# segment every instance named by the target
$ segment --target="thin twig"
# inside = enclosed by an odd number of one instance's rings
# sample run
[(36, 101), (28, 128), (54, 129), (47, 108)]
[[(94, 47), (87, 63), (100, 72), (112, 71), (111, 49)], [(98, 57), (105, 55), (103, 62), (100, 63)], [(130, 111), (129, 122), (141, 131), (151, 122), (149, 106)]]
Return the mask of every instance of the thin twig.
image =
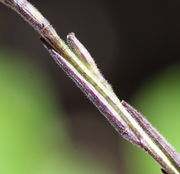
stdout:
[[(108, 83), (104, 78), (98, 69), (96, 65), (90, 55), (80, 42), (72, 34), (68, 35), (69, 46), (59, 37), (54, 29), (50, 24), (35, 7), (31, 5), (28, 1), (24, 0), (0, 0), (4, 4), (8, 6), (14, 10), (19, 14), (41, 35), (41, 39), (44, 45), (47, 49), (56, 62), (69, 76), (77, 85), (88, 97), (108, 120), (118, 132), (121, 135), (127, 140), (148, 152), (165, 170), (169, 174), (179, 174), (180, 168), (178, 158), (179, 160), (178, 153), (174, 153), (174, 155), (168, 155), (175, 151), (171, 146), (167, 146), (171, 149), (164, 148), (156, 135), (160, 135), (159, 133), (155, 134), (149, 133), (147, 130), (147, 120), (141, 119), (138, 120), (134, 113), (119, 100)], [(165, 144), (167, 144), (163, 137), (160, 141), (165, 141)], [(153, 131), (157, 132), (154, 128)]]
[(173, 147), (172, 147), (162, 135), (147, 121), (145, 117), (130, 105), (127, 102), (123, 101), (121, 102), (123, 105), (128, 111), (136, 120), (140, 125), (140, 126), (144, 128), (144, 129), (148, 134), (158, 145), (165, 154), (166, 152), (166, 154), (170, 160), (178, 166), (180, 166), (180, 157)]

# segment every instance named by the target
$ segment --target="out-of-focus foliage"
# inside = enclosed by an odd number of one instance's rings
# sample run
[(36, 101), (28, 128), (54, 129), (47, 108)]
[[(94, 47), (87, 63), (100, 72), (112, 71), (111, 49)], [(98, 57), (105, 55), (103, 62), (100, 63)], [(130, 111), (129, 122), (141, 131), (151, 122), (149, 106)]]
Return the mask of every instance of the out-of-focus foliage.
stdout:
[[(177, 150), (180, 150), (180, 142), (179, 138), (180, 128), (180, 97), (180, 65), (176, 65), (168, 68), (161, 72), (156, 76), (151, 79), (147, 79), (147, 83), (139, 90), (134, 98), (133, 102), (136, 108), (145, 115), (148, 119), (167, 139)], [(134, 174), (146, 173), (147, 174), (160, 174), (160, 166), (148, 155), (139, 149), (135, 148), (131, 148), (133, 147), (126, 142), (128, 148), (126, 161), (130, 164)], [(131, 169), (130, 172), (131, 174)]]
[(66, 121), (63, 113), (57, 104), (51, 83), (51, 82), (44, 71), (34, 63), (30, 61), (24, 61), (23, 57), (20, 58), (14, 55), (0, 53), (0, 173), (5, 174), (82, 174), (113, 174), (97, 160), (85, 157), (82, 155), (75, 153), (72, 148), (70, 139), (69, 139), (66, 127)]

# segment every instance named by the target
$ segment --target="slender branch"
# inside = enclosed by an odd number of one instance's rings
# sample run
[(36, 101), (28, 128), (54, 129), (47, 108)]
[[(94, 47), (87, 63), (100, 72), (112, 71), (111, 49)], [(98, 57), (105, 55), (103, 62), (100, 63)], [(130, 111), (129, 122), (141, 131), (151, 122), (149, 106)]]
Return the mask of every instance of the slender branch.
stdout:
[(180, 166), (180, 157), (173, 147), (172, 147), (162, 135), (148, 122), (144, 116), (127, 103), (128, 102), (122, 101), (123, 106), (127, 109), (130, 114), (133, 115), (133, 116), (140, 125), (146, 132), (155, 142), (168, 157), (170, 160), (178, 166)]
[[(41, 40), (43, 44), (47, 49), (56, 62), (69, 76), (77, 85), (88, 97), (113, 126), (121, 136), (129, 141), (135, 145), (143, 149), (151, 155), (164, 169), (168, 174), (180, 174), (180, 169), (179, 154), (175, 152), (175, 151), (166, 141), (148, 122), (143, 116), (138, 113), (124, 101), (122, 104), (113, 91), (111, 87), (101, 74), (89, 53), (73, 34), (69, 34), (67, 38), (68, 45), (60, 38), (52, 26), (42, 15), (39, 11), (26, 0), (0, 0), (4, 4), (16, 11), (19, 14), (41, 35)], [(147, 130), (151, 127), (151, 131)]]

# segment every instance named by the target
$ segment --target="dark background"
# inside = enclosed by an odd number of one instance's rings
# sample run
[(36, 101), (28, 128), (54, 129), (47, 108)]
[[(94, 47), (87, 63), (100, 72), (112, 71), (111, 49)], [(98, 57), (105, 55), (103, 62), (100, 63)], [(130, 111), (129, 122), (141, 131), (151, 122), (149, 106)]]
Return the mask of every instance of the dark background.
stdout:
[[(179, 63), (180, 51), (180, 14), (179, 10), (180, 4), (178, 0), (167, 1), (155, 0), (150, 1), (138, 0), (116, 1), (118, 0), (77, 0), (73, 1), (61, 0), (55, 0), (51, 1), (47, 0), (39, 1), (30, 1), (46, 16), (56, 29), (62, 38), (65, 39), (68, 32), (74, 32), (79, 39), (88, 49), (95, 59), (98, 66), (112, 85), (115, 91), (119, 97), (131, 103), (131, 101), (136, 92), (146, 80), (169, 65)], [(42, 68), (49, 73), (54, 84), (56, 92), (56, 96), (63, 105), (64, 109), (67, 114), (70, 134), (74, 144), (74, 146), (77, 150), (84, 148), (98, 158), (108, 164), (118, 172), (120, 170), (125, 172), (128, 166), (123, 163), (123, 157), (117, 154), (119, 147), (119, 138), (117, 134), (89, 101), (83, 95), (73, 82), (67, 78), (50, 57), (43, 47), (38, 39), (39, 36), (16, 14), (2, 5), (0, 5), (0, 47), (10, 47), (14, 51), (27, 55)]]

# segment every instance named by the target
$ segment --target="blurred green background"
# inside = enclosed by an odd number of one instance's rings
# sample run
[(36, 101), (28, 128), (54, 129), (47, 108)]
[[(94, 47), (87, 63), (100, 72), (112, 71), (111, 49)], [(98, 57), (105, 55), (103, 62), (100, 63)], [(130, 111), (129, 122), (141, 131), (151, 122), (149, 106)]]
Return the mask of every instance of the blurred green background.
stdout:
[[(0, 125), (0, 173), (7, 174), (91, 174), (145, 174), (160, 174), (160, 167), (150, 156), (121, 138), (104, 118), (54, 62), (42, 46), (36, 33), (20, 18), (13, 12), (0, 4)], [(180, 112), (180, 55), (179, 48), (180, 44), (179, 1), (172, 1), (166, 4), (161, 0), (146, 1), (140, 0), (135, 1), (101, 0), (83, 1), (85, 0), (68, 1), (64, 0), (60, 1), (56, 0), (52, 2), (47, 0), (39, 1), (32, 0), (37, 7), (47, 16), (60, 34), (64, 39), (68, 32), (74, 31), (78, 38), (82, 41), (92, 54), (100, 68), (107, 78), (120, 98), (125, 100), (146, 116), (151, 123), (163, 134), (178, 151), (180, 150), (179, 132)]]
[(65, 114), (61, 108), (56, 102), (54, 90), (50, 80), (47, 74), (37, 67), (35, 63), (29, 62), (30, 63), (25, 62), (18, 56), (14, 54), (1, 53), (0, 54), (0, 130), (0, 173), (9, 174), (24, 174), (22, 173), (31, 174), (57, 174), (61, 173), (66, 174), (74, 173), (72, 174), (95, 173), (110, 173), (107, 167), (103, 166), (100, 161), (91, 158), (91, 156), (87, 157), (77, 153), (73, 150), (67, 128), (66, 127), (66, 123)]

